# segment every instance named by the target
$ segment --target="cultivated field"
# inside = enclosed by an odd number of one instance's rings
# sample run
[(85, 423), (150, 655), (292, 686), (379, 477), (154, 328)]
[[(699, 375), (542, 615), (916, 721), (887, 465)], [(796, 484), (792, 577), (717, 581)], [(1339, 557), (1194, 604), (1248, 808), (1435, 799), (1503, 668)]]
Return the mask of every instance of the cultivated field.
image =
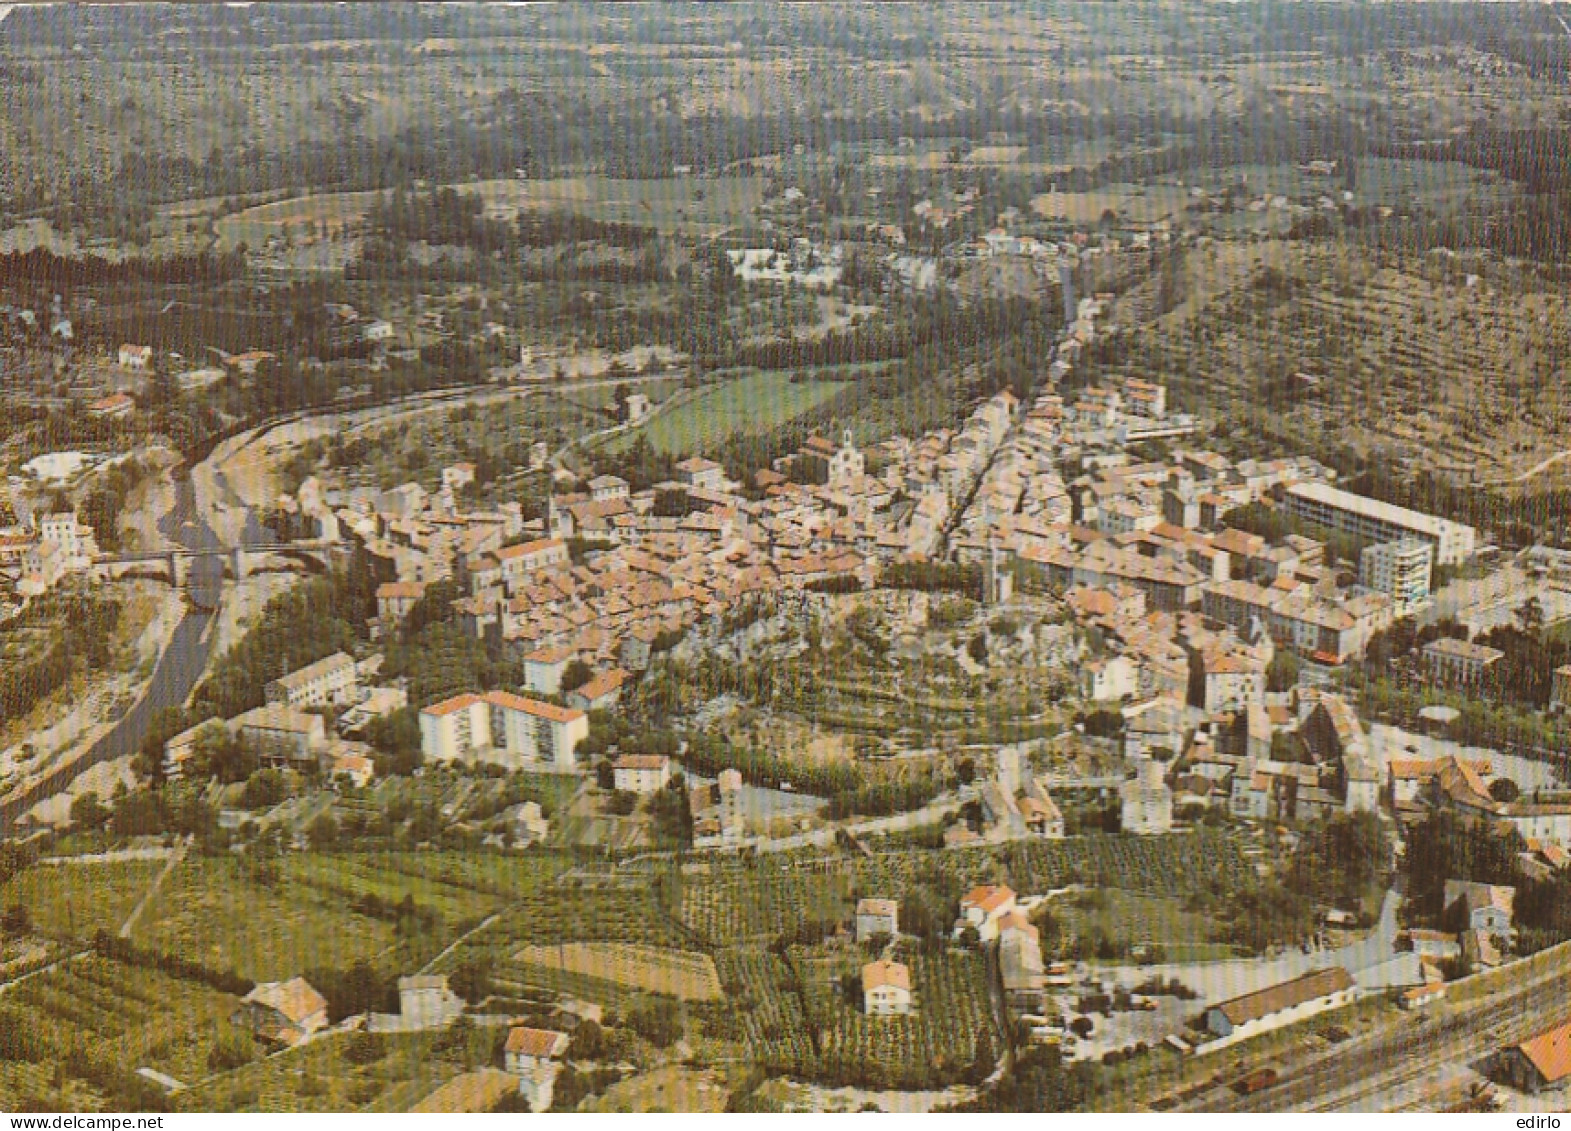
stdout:
[(29, 979), (11, 988), (0, 1001), (0, 1023), (41, 1042), (58, 1059), (77, 1049), (71, 1072), (56, 1075), (47, 1067), (0, 1058), (0, 1110), (59, 1110), (65, 1099), (91, 1110), (99, 1110), (104, 1100), (86, 1079), (94, 1074), (90, 1065), (124, 1073), (146, 1066), (190, 1083), (209, 1073), (205, 1058), (217, 1034), (228, 1031), (227, 1018), (238, 1003), (236, 998), (194, 983), (92, 956)]
[(732, 435), (761, 434), (825, 402), (846, 386), (841, 382), (819, 381), (792, 382), (787, 373), (770, 371), (749, 373), (703, 391), (664, 412), (640, 428), (618, 436), (615, 447), (627, 448), (638, 436), (645, 436), (655, 449), (675, 456), (710, 451)]
[(723, 995), (713, 961), (708, 955), (625, 944), (605, 943), (570, 943), (547, 947), (533, 946), (522, 948), (513, 957), (524, 966), (587, 975), (645, 991), (693, 1001), (719, 1000)]
[[(512, 179), (465, 182), (450, 186), (461, 192), (482, 196), (488, 215), (508, 217), (522, 211), (569, 211), (603, 221), (652, 226), (664, 231), (709, 236), (746, 221), (763, 198), (765, 180), (749, 176), (631, 180), (593, 176), (539, 180)], [(243, 242), (258, 248), (270, 237), (306, 238), (309, 231), (330, 231), (335, 238), (352, 233), (381, 194), (377, 192), (313, 193), (250, 208), (215, 221), (219, 250), (227, 250)]]
[(842, 986), (867, 960), (861, 950), (831, 947), (792, 948), (785, 954), (727, 951), (719, 960), (728, 987), (739, 987), (734, 1001), (751, 1055), (771, 1071), (832, 1085), (853, 1084), (873, 1088), (933, 1088), (955, 1083), (982, 1050), (989, 1059), (1001, 1045), (991, 1013), (984, 961), (980, 954), (959, 952), (900, 956), (910, 966), (915, 1006), (908, 1016), (868, 1016), (861, 1010), (860, 989), (849, 995)]
[[(1494, 264), (1466, 264), (1441, 251), (1401, 256), (1348, 246), (1265, 243), (1212, 248), (1190, 254), (1185, 261), (1180, 303), (1172, 312), (1139, 328), (1112, 372), (1166, 381), (1180, 407), (1215, 412), (1227, 427), (1245, 427), (1282, 435), (1312, 450), (1347, 445), (1364, 450), (1378, 447), (1463, 479), (1502, 482), (1524, 475), (1571, 444), (1571, 399), (1566, 398), (1565, 359), (1571, 355), (1571, 305), (1545, 283)], [(1530, 487), (1549, 486), (1565, 473), (1563, 465), (1549, 465)], [(1131, 295), (1136, 302), (1148, 300), (1151, 283)]]
[(0, 889), (0, 906), (20, 905), (29, 909), (35, 928), (42, 934), (88, 938), (101, 929), (116, 931), (148, 889), (165, 864), (162, 860), (40, 866), (28, 869)]

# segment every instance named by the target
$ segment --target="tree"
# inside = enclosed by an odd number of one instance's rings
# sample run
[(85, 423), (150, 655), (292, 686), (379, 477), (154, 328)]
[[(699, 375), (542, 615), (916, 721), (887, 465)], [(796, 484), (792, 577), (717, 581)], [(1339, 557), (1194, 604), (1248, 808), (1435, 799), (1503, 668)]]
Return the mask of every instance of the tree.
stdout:
[(593, 678), (593, 670), (587, 662), (579, 658), (575, 658), (564, 667), (560, 682), (560, 689), (563, 694), (577, 690)]
[(22, 903), (12, 903), (0, 918), (0, 935), (10, 938), (17, 938), (29, 934), (33, 928), (30, 910)]
[(254, 1061), (258, 1054), (256, 1044), (249, 1035), (236, 1031), (229, 1031), (219, 1035), (210, 1050), (207, 1059), (207, 1065), (210, 1070), (217, 1072), (230, 1071), (241, 1067)]
[(602, 1027), (592, 1020), (583, 1020), (573, 1034), (569, 1048), (569, 1055), (576, 1060), (595, 1060), (602, 1056), (606, 1047)]
[(1301, 666), (1296, 654), (1289, 650), (1283, 649), (1275, 653), (1266, 671), (1266, 689), (1271, 692), (1285, 692), (1291, 690), (1298, 682)]
[(1502, 777), (1495, 779), (1489, 783), (1489, 794), (1495, 801), (1507, 804), (1514, 802), (1520, 797), (1521, 789), (1512, 779)]
[(682, 1036), (683, 1028), (680, 1006), (677, 1002), (666, 998), (650, 998), (629, 1013), (627, 1019), (629, 1025), (633, 1030), (659, 1048), (667, 1048)]
[(254, 810), (273, 807), (281, 803), (288, 795), (287, 785), (282, 773), (276, 769), (263, 769), (254, 774), (247, 780), (238, 803), (241, 809)]
[(341, 832), (338, 822), (328, 813), (323, 813), (316, 818), (308, 828), (307, 835), (312, 848), (318, 851), (330, 850), (338, 843)]
[(607, 804), (608, 811), (614, 815), (621, 816), (630, 815), (636, 809), (638, 799), (636, 794), (628, 791), (618, 790), (613, 793)]
[(596, 766), (596, 776), (598, 788), (605, 791), (614, 790), (615, 786), (614, 766), (608, 759), (602, 759)]
[(449, 976), (449, 985), (453, 991), (471, 1005), (477, 1005), (492, 994), (492, 984), (488, 968), (480, 962), (473, 960), (467, 960), (458, 965)]
[(1515, 619), (1523, 634), (1535, 637), (1543, 628), (1545, 621), (1545, 616), (1541, 602), (1537, 596), (1533, 595), (1528, 597), (1515, 611)]
[(247, 780), (258, 769), (258, 760), (239, 738), (220, 722), (215, 721), (204, 727), (192, 743), (187, 775), (191, 780), (202, 781), (213, 779), (225, 784)]
[(70, 809), (70, 819), (73, 827), (88, 830), (99, 828), (110, 819), (110, 811), (101, 804), (97, 793), (89, 791), (84, 793), (73, 800)]

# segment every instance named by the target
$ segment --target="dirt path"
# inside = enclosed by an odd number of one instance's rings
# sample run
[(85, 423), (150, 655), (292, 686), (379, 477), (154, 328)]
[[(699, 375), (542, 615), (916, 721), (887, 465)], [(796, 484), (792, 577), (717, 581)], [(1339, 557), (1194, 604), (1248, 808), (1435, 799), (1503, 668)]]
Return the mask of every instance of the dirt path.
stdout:
[(118, 933), (120, 938), (128, 939), (147, 906), (157, 894), (166, 878), (184, 859), (192, 843), (192, 837), (188, 836), (175, 851), (121, 927)]
[(1503, 484), (1514, 484), (1523, 482), (1536, 476), (1562, 461), (1571, 457), (1571, 449), (1559, 452), (1541, 461), (1525, 471), (1515, 476), (1499, 481)]

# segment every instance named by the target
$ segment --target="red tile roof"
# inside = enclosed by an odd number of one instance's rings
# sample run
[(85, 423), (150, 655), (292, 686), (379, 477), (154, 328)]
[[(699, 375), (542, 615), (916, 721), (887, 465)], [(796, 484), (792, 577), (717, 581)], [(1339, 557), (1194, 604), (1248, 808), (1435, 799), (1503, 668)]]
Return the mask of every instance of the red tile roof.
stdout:
[(434, 717), (443, 717), (468, 708), (483, 701), (482, 697), (473, 693), (464, 693), (430, 706), (423, 708), (421, 713)]
[(500, 691), (488, 692), (483, 698), (486, 703), (522, 712), (557, 723), (568, 723), (585, 717), (584, 712)]
[(560, 1032), (523, 1027), (515, 1027), (509, 1032), (505, 1046), (505, 1052), (536, 1057), (554, 1057), (565, 1049), (569, 1041), (568, 1037)]
[(1543, 1033), (1517, 1046), (1517, 1051), (1531, 1063), (1548, 1083), (1554, 1083), (1571, 1074), (1571, 1022)]

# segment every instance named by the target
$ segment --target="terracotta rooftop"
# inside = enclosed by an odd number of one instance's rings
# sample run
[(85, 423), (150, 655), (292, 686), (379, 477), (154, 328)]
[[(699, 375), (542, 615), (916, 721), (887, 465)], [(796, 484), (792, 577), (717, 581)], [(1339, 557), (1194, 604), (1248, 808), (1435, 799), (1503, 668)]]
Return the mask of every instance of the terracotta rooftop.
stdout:
[(889, 985), (909, 992), (911, 988), (910, 970), (906, 965), (887, 960), (882, 960), (862, 967), (861, 974), (864, 993)]
[(1338, 966), (1312, 971), (1296, 979), (1232, 999), (1217, 1007), (1232, 1025), (1238, 1026), (1333, 993), (1351, 989), (1355, 982), (1344, 968)]
[(510, 1030), (505, 1045), (505, 1052), (536, 1057), (554, 1057), (566, 1049), (569, 1039), (565, 1033), (519, 1026)]
[(1543, 1033), (1517, 1046), (1517, 1051), (1533, 1065), (1548, 1083), (1555, 1083), (1571, 1074), (1571, 1022)]

